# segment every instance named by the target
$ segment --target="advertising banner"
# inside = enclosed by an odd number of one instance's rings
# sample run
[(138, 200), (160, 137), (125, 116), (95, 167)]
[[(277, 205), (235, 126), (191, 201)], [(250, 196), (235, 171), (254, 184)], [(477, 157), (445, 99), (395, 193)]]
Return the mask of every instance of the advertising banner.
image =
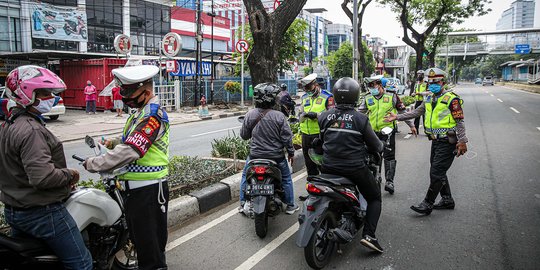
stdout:
[(34, 2), (29, 4), (31, 16), (32, 30), (32, 37), (37, 38), (72, 41), (88, 41), (87, 21), (86, 12), (83, 8), (58, 6), (42, 3)]
[[(177, 70), (170, 72), (171, 77), (172, 76), (183, 76), (181, 77), (190, 76), (195, 76), (196, 72), (196, 63), (195, 61), (183, 60), (179, 60), (176, 66)], [(203, 76), (211, 76), (212, 67), (210, 62), (202, 62), (200, 66), (200, 74)]]
[[(195, 37), (196, 27), (195, 10), (178, 7), (172, 7), (171, 16), (171, 31), (180, 35)], [(220, 16), (216, 16), (214, 19), (214, 39), (225, 41), (229, 41), (231, 37), (230, 20)], [(204, 13), (202, 14), (203, 34), (203, 38), (211, 38), (212, 24), (212, 17)]]

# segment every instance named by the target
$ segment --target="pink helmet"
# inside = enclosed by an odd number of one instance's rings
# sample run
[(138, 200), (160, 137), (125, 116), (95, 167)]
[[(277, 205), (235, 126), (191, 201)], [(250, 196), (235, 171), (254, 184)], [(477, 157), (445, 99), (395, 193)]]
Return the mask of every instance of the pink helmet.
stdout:
[(11, 71), (6, 78), (6, 93), (8, 97), (24, 107), (26, 107), (34, 103), (35, 99), (35, 91), (42, 90), (57, 94), (65, 90), (67, 85), (53, 72), (45, 68), (32, 65), (24, 65), (26, 66), (21, 66)]

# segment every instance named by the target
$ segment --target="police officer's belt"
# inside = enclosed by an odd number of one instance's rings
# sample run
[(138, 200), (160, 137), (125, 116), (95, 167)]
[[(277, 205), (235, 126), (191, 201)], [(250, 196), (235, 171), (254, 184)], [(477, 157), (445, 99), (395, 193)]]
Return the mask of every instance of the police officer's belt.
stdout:
[(429, 140), (437, 140), (441, 139), (444, 140), (448, 140), (448, 136), (445, 134), (427, 134)]
[(168, 183), (164, 180), (138, 180), (136, 181), (126, 181), (126, 189), (131, 190), (159, 183), (160, 181), (165, 184)]

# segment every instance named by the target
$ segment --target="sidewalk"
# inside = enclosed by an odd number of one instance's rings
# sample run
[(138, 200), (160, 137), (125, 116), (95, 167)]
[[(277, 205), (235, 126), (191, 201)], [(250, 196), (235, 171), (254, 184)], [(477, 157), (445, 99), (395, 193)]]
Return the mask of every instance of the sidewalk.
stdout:
[(519, 83), (507, 82), (499, 82), (495, 85), (503, 86), (515, 89), (526, 91), (528, 92), (540, 94), (540, 85)]
[[(116, 117), (116, 113), (99, 111), (95, 114), (87, 115), (84, 110), (76, 110), (68, 109), (65, 114), (60, 116), (58, 120), (52, 121), (47, 119), (47, 128), (62, 141), (65, 142), (81, 139), (87, 135), (96, 136), (107, 135), (121, 133), (129, 114), (123, 114), (122, 117)], [(227, 109), (216, 109), (210, 109), (208, 116), (200, 118), (197, 110), (189, 109), (179, 112), (168, 112), (169, 120), (171, 125), (175, 125), (180, 124), (205, 120), (229, 117), (244, 115), (248, 108), (241, 110), (237, 108)]]

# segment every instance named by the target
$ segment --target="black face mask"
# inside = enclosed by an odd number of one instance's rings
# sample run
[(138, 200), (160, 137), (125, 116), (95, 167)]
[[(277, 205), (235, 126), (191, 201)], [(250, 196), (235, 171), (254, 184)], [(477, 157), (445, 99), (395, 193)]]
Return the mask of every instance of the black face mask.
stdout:
[(424, 77), (425, 76), (418, 76), (418, 81), (423, 81)]
[(144, 90), (142, 93), (135, 97), (131, 98), (122, 97), (122, 100), (124, 104), (131, 108), (140, 108), (144, 105), (145, 101), (144, 99), (142, 102), (140, 102), (138, 101), (141, 96), (146, 92)]

